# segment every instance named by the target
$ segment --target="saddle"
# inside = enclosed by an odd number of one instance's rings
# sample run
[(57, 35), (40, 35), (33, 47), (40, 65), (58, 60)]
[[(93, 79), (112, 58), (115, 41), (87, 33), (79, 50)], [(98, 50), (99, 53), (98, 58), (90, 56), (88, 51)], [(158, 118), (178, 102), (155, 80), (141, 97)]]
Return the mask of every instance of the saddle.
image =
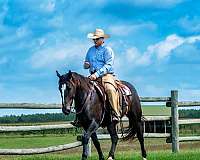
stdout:
[(116, 83), (119, 94), (119, 101), (122, 113), (122, 115), (126, 114), (128, 112), (129, 108), (129, 103), (130, 99), (129, 101), (129, 96), (133, 95), (132, 94), (130, 89), (128, 89), (130, 88), (121, 82), (123, 81), (116, 80), (115, 83)]
[[(121, 109), (122, 115), (126, 114), (129, 109), (129, 96), (132, 95), (131, 91), (125, 84), (124, 85), (122, 81), (116, 80), (115, 81), (117, 87), (116, 90), (118, 91), (119, 95), (119, 104)], [(104, 88), (102, 84), (101, 79), (98, 78), (97, 81), (93, 81), (94, 87), (99, 95), (100, 95), (101, 98), (102, 96), (102, 100), (104, 103), (104, 107), (107, 107), (105, 106), (106, 102), (106, 96)]]

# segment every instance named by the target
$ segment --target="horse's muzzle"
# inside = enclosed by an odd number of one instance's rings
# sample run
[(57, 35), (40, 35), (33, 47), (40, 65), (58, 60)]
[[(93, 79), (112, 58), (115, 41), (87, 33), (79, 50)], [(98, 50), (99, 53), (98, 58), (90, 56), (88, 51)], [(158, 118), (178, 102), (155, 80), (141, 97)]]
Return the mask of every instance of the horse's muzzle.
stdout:
[(66, 107), (62, 107), (62, 112), (66, 115), (68, 115), (71, 111), (70, 107), (71, 108), (72, 107), (68, 106)]

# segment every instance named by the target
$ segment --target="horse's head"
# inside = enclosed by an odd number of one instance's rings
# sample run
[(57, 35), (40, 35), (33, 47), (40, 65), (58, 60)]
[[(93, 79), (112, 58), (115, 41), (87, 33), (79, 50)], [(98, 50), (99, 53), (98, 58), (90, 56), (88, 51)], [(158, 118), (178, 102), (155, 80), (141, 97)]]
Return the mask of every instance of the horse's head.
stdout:
[(72, 104), (73, 102), (73, 100), (75, 96), (76, 89), (76, 85), (73, 81), (73, 74), (70, 70), (67, 74), (61, 75), (57, 72), (59, 71), (56, 71), (57, 75), (59, 78), (59, 83), (58, 81), (59, 86), (59, 90), (61, 94), (62, 102), (62, 110), (65, 115), (68, 115), (70, 113)]

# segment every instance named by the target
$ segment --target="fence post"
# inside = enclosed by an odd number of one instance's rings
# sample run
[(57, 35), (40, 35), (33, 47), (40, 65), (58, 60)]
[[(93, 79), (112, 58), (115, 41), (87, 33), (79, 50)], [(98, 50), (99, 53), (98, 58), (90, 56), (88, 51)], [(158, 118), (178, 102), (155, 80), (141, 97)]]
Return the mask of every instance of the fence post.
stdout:
[(178, 91), (176, 90), (172, 90), (171, 93), (171, 108), (172, 124), (172, 152), (177, 153), (175, 152), (179, 152), (179, 127), (178, 120), (179, 116), (178, 111)]

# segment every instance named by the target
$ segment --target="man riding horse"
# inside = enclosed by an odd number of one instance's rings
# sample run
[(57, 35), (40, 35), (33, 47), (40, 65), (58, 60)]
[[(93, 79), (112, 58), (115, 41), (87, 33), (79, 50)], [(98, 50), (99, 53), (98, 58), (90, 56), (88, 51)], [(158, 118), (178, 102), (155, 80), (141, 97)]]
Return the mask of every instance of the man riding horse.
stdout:
[[(100, 127), (107, 127), (107, 130), (110, 135), (111, 139), (111, 147), (108, 156), (107, 160), (115, 160), (115, 152), (118, 140), (118, 136), (116, 128), (117, 123), (122, 116), (125, 115), (127, 116), (129, 124), (127, 129), (126, 134), (123, 139), (128, 140), (133, 139), (137, 135), (140, 144), (142, 156), (143, 160), (146, 160), (147, 155), (144, 144), (144, 135), (142, 123), (142, 111), (139, 96), (134, 86), (128, 82), (124, 81), (116, 81), (114, 74), (113, 64), (114, 62), (114, 53), (110, 47), (104, 45), (104, 39), (110, 37), (101, 29), (96, 29), (95, 32), (88, 34), (88, 38), (92, 39), (94, 41), (94, 45), (88, 51), (84, 63), (84, 68), (90, 70), (90, 76), (86, 77), (74, 72), (69, 71), (68, 73), (61, 75), (56, 71), (59, 78), (59, 90), (61, 95), (62, 101), (62, 110), (65, 115), (67, 115), (71, 112), (71, 108), (74, 100), (74, 106), (76, 110), (76, 119), (73, 125), (80, 125), (84, 131), (82, 137), (83, 152), (82, 153), (82, 160), (86, 160), (88, 157), (88, 144), (90, 137), (92, 140), (94, 145), (97, 150), (99, 156), (99, 160), (105, 160), (97, 135), (97, 129)], [(111, 116), (110, 110), (106, 107), (111, 106), (113, 112)], [(130, 92), (126, 93), (124, 88), (128, 88)], [(97, 84), (100, 78), (101, 85), (97, 85)], [(123, 104), (123, 99), (127, 100), (126, 103)], [(108, 99), (104, 99), (106, 93)], [(123, 108), (121, 110), (120, 104)], [(99, 88), (103, 88), (102, 90)]]
[[(109, 100), (109, 102), (113, 110), (112, 113), (112, 117), (113, 121), (119, 121), (121, 115), (121, 111), (119, 103), (119, 92), (117, 91), (116, 78), (114, 74), (114, 70), (113, 66), (114, 62), (114, 53), (112, 49), (104, 44), (104, 42), (105, 38), (109, 38), (110, 36), (104, 33), (105, 32), (101, 29), (96, 29), (94, 33), (89, 33), (87, 37), (93, 40), (94, 42), (94, 46), (90, 47), (88, 51), (87, 52), (86, 57), (84, 63), (84, 69), (89, 69), (90, 74), (89, 78), (93, 81), (98, 80), (96, 79), (101, 78), (101, 81), (106, 93)], [(78, 119), (76, 119), (75, 122), (72, 122), (73, 125), (78, 126), (79, 122), (78, 123)]]

